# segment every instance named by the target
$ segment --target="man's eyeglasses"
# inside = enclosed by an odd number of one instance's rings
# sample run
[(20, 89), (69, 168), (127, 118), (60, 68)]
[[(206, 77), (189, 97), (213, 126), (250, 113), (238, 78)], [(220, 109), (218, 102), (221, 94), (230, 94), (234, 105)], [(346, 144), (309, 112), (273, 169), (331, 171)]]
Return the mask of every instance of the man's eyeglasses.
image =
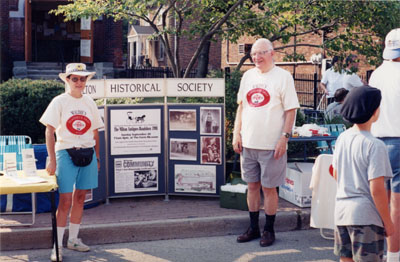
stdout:
[(70, 80), (75, 83), (79, 81), (81, 82), (85, 82), (87, 79), (87, 77), (85, 76), (81, 77), (77, 78), (79, 77), (70, 77)]
[(255, 57), (256, 55), (261, 56), (266, 54), (271, 51), (273, 50), (266, 50), (264, 51), (254, 52), (250, 53), (251, 57)]

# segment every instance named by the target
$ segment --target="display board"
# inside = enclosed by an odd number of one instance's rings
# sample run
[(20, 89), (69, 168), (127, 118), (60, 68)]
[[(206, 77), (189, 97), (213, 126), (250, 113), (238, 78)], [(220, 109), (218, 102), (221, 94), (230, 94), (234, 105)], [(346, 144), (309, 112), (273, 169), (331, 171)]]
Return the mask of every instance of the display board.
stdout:
[(219, 195), (219, 188), (225, 181), (225, 163), (224, 104), (172, 104), (167, 106), (168, 138), (167, 136), (168, 175), (168, 194), (189, 195)]
[[(106, 151), (105, 128), (99, 129), (100, 163), (100, 169), (98, 173), (98, 187), (89, 191), (86, 195), (85, 204), (85, 208), (93, 204), (96, 204), (107, 199), (107, 194), (106, 187), (107, 183), (106, 166)], [(99, 106), (98, 108), (99, 112), (104, 124), (105, 124), (104, 117), (104, 106)]]
[(150, 105), (112, 105), (106, 107), (107, 121), (107, 146), (108, 168), (108, 193), (109, 197), (118, 196), (148, 195), (165, 194), (166, 174), (165, 176), (164, 139), (164, 106), (152, 104)]

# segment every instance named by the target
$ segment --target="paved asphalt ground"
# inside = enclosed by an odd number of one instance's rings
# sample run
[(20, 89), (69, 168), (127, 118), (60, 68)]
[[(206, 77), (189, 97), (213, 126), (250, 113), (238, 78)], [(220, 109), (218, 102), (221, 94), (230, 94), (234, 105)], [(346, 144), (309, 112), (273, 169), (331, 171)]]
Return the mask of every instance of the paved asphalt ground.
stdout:
[[(236, 243), (236, 236), (225, 236), (182, 239), (151, 241), (99, 245), (91, 246), (91, 251), (87, 253), (82, 253), (64, 249), (63, 262), (135, 262), (267, 262), (320, 262), (324, 261), (329, 262), (338, 261), (338, 259), (333, 253), (333, 241), (324, 239), (319, 236), (319, 230), (297, 230), (277, 233), (277, 239), (274, 245), (262, 248), (256, 240), (246, 243)], [(50, 249), (38, 249), (32, 250), (3, 251), (0, 256), (0, 261), (9, 262), (45, 262), (49, 261)]]
[[(178, 196), (170, 196), (167, 202), (163, 196), (146, 197), (110, 199), (109, 204), (101, 204), (95, 207), (85, 210), (79, 236), (89, 245), (96, 245), (147, 241), (204, 237), (236, 235), (242, 233), (247, 229), (249, 221), (248, 212), (232, 209), (221, 208), (219, 204), (219, 198)], [(21, 250), (51, 248), (51, 218), (50, 213), (36, 214), (36, 221), (33, 226), (25, 227), (0, 227), (0, 250)], [(310, 208), (300, 208), (280, 198), (278, 213), (275, 226), (277, 232), (283, 232), (309, 228)], [(31, 219), (30, 215), (1, 215), (0, 224), (17, 224)], [(262, 227), (266, 218), (261, 210), (260, 215), (260, 223)], [(66, 240), (65, 235), (64, 244)]]

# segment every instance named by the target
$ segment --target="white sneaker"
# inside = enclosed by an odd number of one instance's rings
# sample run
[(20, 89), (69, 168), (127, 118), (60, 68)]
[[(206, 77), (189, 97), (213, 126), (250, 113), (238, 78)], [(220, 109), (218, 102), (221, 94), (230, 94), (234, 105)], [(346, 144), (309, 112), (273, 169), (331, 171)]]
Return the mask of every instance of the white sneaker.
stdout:
[[(54, 246), (51, 253), (51, 258), (50, 256), (51, 261), (55, 262), (56, 260), (57, 262), (56, 250)], [(59, 253), (59, 261), (62, 261), (62, 247), (58, 247)]]
[(77, 238), (73, 239), (69, 239), (67, 244), (67, 248), (73, 250), (79, 251), (82, 252), (86, 252), (90, 250), (90, 247), (86, 245), (83, 243), (82, 242), (80, 238)]

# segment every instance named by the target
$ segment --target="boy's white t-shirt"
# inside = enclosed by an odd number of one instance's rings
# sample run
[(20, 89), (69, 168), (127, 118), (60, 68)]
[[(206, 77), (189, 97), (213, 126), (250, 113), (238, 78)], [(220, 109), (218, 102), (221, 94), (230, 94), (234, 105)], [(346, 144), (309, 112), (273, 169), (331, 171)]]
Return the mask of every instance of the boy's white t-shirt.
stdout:
[(294, 84), (294, 80), (289, 72), (274, 65), (272, 69), (265, 73), (261, 73), (260, 69), (254, 68), (246, 71), (242, 78), (237, 99), (238, 104), (242, 103), (243, 108), (242, 115), (242, 121), (241, 132), (243, 147), (254, 149), (267, 150), (274, 150), (277, 142), (282, 135), (284, 120), (284, 112), (291, 109), (299, 108), (299, 104)]
[(335, 211), (335, 225), (343, 226), (350, 225), (375, 225), (383, 227), (382, 220), (378, 212), (370, 192), (370, 180), (383, 177), (387, 180), (393, 176), (385, 144), (380, 140), (376, 138), (368, 131), (359, 131), (353, 127), (345, 131), (339, 136), (335, 145), (335, 150), (333, 156), (333, 166), (337, 171), (337, 189)]
[(63, 93), (53, 99), (42, 116), (39, 121), (46, 126), (50, 125), (56, 128), (56, 136), (57, 138), (55, 146), (55, 151), (76, 147), (88, 148), (94, 146), (95, 142), (93, 134), (93, 131), (104, 126), (103, 122), (99, 113), (97, 106), (91, 97), (84, 95), (80, 98), (75, 98), (67, 93)]

